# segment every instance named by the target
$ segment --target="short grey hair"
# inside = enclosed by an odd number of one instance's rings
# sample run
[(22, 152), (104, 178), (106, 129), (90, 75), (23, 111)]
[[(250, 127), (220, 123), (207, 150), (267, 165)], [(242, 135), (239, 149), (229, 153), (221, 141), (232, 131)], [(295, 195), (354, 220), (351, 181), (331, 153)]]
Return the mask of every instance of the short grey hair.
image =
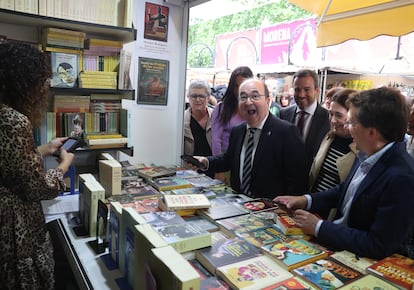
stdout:
[(210, 94), (210, 87), (209, 83), (205, 80), (197, 79), (199, 80), (195, 80), (191, 81), (190, 86), (189, 84), (188, 92), (193, 89), (204, 89), (209, 96)]

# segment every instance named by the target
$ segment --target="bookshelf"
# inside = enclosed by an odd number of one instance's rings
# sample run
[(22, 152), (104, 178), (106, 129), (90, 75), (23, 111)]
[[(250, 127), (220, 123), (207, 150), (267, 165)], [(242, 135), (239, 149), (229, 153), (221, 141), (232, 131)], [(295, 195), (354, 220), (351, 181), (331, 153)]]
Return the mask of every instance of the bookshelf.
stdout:
[[(84, 32), (87, 38), (105, 39), (119, 41), (123, 43), (127, 43), (136, 40), (136, 30), (132, 27), (126, 27), (116, 26), (86, 22), (40, 15), (11, 10), (0, 8), (0, 24), (3, 28), (0, 34), (6, 36), (8, 40), (15, 41), (22, 41), (40, 45), (42, 41), (42, 30), (47, 27), (51, 27)], [(52, 105), (55, 95), (80, 96), (84, 96), (92, 94), (121, 95), (121, 99), (131, 100), (135, 100), (135, 90), (101, 89), (80, 88), (76, 87), (70, 88), (66, 88), (50, 87), (50, 102)], [(92, 149), (88, 148), (81, 148), (75, 152), (80, 157), (74, 159), (80, 161), (80, 167), (95, 167), (97, 158), (102, 151), (121, 152), (133, 157), (133, 148), (126, 145), (121, 147), (101, 148)], [(40, 129), (40, 138), (36, 138), (42, 143), (46, 143), (46, 123), (45, 121)], [(73, 163), (77, 167), (79, 162)], [(81, 54), (84, 49), (79, 49)], [(90, 162), (89, 166), (85, 162)], [(48, 161), (45, 166), (48, 167)]]

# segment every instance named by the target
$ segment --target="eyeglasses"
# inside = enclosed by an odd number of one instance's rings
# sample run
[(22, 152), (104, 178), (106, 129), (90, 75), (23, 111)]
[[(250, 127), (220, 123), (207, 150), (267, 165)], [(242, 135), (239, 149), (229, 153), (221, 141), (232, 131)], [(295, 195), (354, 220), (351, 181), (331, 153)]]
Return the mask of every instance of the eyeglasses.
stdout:
[(193, 100), (199, 99), (202, 100), (208, 97), (208, 95), (204, 94), (193, 94), (189, 95), (189, 99), (190, 98)]
[(243, 102), (241, 103), (247, 102), (248, 98), (249, 99), (254, 102), (259, 101), (261, 96), (264, 96), (264, 94), (260, 94), (256, 93), (258, 94), (253, 94), (249, 96), (250, 95), (244, 94), (240, 94), (239, 97), (239, 102)]
[(359, 123), (356, 121), (347, 120), (344, 124), (344, 126), (353, 127), (357, 124)]

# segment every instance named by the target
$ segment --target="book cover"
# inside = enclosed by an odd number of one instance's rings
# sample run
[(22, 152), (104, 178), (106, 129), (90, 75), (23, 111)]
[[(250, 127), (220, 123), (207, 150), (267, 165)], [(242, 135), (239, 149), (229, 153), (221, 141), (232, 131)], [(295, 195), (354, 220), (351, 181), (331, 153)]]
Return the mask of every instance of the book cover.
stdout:
[(202, 194), (183, 194), (181, 195), (164, 195), (163, 200), (164, 198), (164, 202), (168, 209), (172, 210), (193, 209), (209, 208), (211, 206), (210, 201), (207, 197)]
[(323, 258), (327, 257), (328, 253), (324, 251), (314, 244), (305, 240), (299, 239), (288, 239), (290, 240), (279, 241), (272, 244), (265, 245), (261, 247), (262, 252), (272, 258), (285, 268), (291, 270), (298, 267)]
[(233, 238), (229, 238), (219, 231), (220, 232), (212, 232), (212, 243), (211, 247), (206, 248), (196, 251), (195, 256), (196, 259), (213, 274), (216, 272), (217, 267), (226, 265), (254, 257), (260, 254), (259, 249), (253, 246), (249, 243), (242, 239), (237, 237)]
[(113, 159), (114, 160), (99, 160), (99, 178), (100, 182), (104, 188), (107, 197), (113, 195), (117, 195), (121, 194), (121, 177), (122, 175), (121, 166), (119, 162)]
[(220, 180), (216, 179), (214, 179), (206, 175), (197, 175), (199, 176), (195, 176), (185, 177), (187, 181), (191, 183), (193, 187), (207, 188), (209, 187), (219, 185), (224, 183)]
[(184, 220), (189, 223), (195, 224), (202, 229), (207, 231), (210, 232), (218, 231), (219, 229), (219, 227), (215, 224), (210, 221), (204, 217), (202, 216), (195, 215), (191, 216), (186, 216), (185, 215)]
[(217, 268), (217, 275), (222, 278), (234, 289), (249, 289), (253, 290), (265, 288), (275, 283), (291, 278), (293, 275), (270, 258), (266, 256), (260, 256), (238, 262)]
[(138, 57), (138, 93), (137, 102), (138, 104), (157, 105), (161, 105), (166, 106), (168, 101), (168, 94), (169, 72), (169, 62), (170, 61), (166, 60)]
[(180, 253), (188, 252), (194, 250), (210, 246), (212, 242), (211, 235), (210, 233), (201, 229), (195, 225), (190, 223), (182, 223), (178, 224), (156, 227), (155, 229), (165, 241), (176, 249)]
[[(198, 273), (183, 256), (178, 253), (174, 248), (170, 246), (153, 248), (149, 260), (149, 264), (156, 282), (156, 290), (189, 290), (200, 289), (200, 277)], [(139, 289), (145, 289), (144, 287)]]
[(270, 199), (262, 198), (256, 198), (258, 199), (253, 199), (248, 201), (242, 202), (240, 205), (251, 212), (268, 211), (279, 209), (276, 203)]
[(144, 39), (148, 39), (160, 41), (167, 42), (168, 34), (169, 11), (169, 7), (152, 3), (146, 2), (145, 6), (144, 25), (145, 29), (144, 30)]
[(162, 191), (166, 191), (175, 189), (186, 188), (192, 187), (191, 183), (189, 183), (186, 179), (178, 177), (173, 176), (171, 177), (158, 178), (154, 179), (148, 180), (148, 183), (155, 187), (157, 190)]
[(110, 207), (109, 205), (110, 210), (109, 215), (109, 240), (108, 242), (109, 252), (112, 258), (112, 259), (116, 264), (119, 268), (119, 242), (120, 226), (122, 211), (122, 206), (123, 205), (118, 202), (110, 202)]
[(138, 174), (142, 177), (148, 179), (152, 179), (169, 176), (175, 175), (176, 171), (170, 168), (168, 168), (164, 166), (148, 166), (150, 167), (139, 168), (138, 170)]
[(255, 214), (246, 214), (238, 216), (222, 219), (217, 221), (219, 228), (225, 232), (230, 235), (235, 235), (250, 231), (261, 228), (273, 225), (273, 215), (271, 219), (265, 219)]
[[(196, 214), (197, 210), (192, 208), (190, 209), (180, 209), (174, 210), (177, 214), (183, 217), (188, 216), (192, 216)], [(161, 197), (159, 201), (158, 206), (161, 211), (170, 211), (173, 209), (168, 208), (164, 202), (164, 199)]]
[(278, 283), (270, 285), (270, 286), (263, 288), (263, 290), (301, 290), (310, 289), (310, 288), (295, 277), (292, 277), (290, 278)]
[(223, 290), (230, 289), (229, 285), (225, 282), (219, 278), (215, 276), (210, 277), (205, 279), (202, 279), (200, 283), (200, 290)]
[(285, 235), (304, 235), (304, 234), (301, 228), (297, 226), (297, 225), (294, 220), (293, 217), (288, 214), (284, 214), (282, 213), (277, 215), (276, 222), (277, 225)]
[(396, 290), (401, 289), (384, 280), (373, 275), (367, 274), (337, 289), (350, 290), (355, 290), (359, 289), (368, 290)]
[(161, 197), (162, 195), (160, 192), (151, 186), (147, 185), (144, 185), (143, 181), (137, 180), (122, 180), (121, 183), (122, 188), (121, 191), (121, 195), (124, 195), (129, 196), (133, 198), (133, 200), (137, 200), (146, 198), (155, 197)]
[(194, 258), (189, 260), (188, 261), (193, 268), (197, 271), (200, 276), (201, 280), (203, 280), (210, 277), (214, 277), (213, 276), (199, 261)]
[(239, 233), (236, 233), (237, 235), (238, 236), (246, 240), (246, 241), (259, 248), (265, 245), (272, 244), (276, 242), (283, 241), (287, 239), (287, 238), (278, 228), (271, 226), (267, 226), (269, 227), (265, 227)]
[(344, 251), (339, 251), (331, 254), (331, 258), (332, 258), (356, 270), (364, 274), (366, 273), (366, 268), (373, 264), (373, 263), (377, 262), (376, 260), (364, 257), (360, 257), (351, 252), (350, 252), (346, 250), (342, 250)]
[(199, 214), (205, 216), (211, 220), (214, 221), (226, 218), (242, 215), (249, 213), (249, 211), (243, 208), (234, 201), (219, 197), (215, 197), (217, 198), (211, 200), (211, 207), (208, 209), (199, 211)]
[(367, 272), (374, 275), (378, 277), (386, 280), (401, 288), (408, 289), (414, 289), (414, 260), (410, 258), (398, 254), (394, 254), (373, 264), (366, 268)]
[(52, 78), (50, 83), (51, 87), (65, 87), (69, 88), (78, 86), (76, 84), (78, 77), (78, 70), (79, 72), (78, 63), (78, 56), (79, 55), (75, 54), (56, 52), (51, 52), (51, 58)]
[(294, 274), (299, 276), (303, 279), (317, 286), (321, 289), (327, 290), (330, 289), (334, 289), (344, 285), (362, 276), (363, 274), (347, 266), (332, 259), (328, 257), (319, 260), (299, 267), (292, 270)]
[(148, 224), (150, 224), (155, 227), (164, 226), (182, 223), (186, 222), (183, 218), (173, 211), (158, 211), (160, 212), (156, 212), (142, 213), (141, 215), (145, 220)]

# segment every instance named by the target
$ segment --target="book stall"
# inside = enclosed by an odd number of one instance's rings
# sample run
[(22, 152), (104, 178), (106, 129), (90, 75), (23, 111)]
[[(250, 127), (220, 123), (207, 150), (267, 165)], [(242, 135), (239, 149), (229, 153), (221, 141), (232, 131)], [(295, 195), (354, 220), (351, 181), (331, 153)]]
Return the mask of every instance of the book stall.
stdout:
[[(72, 199), (79, 207), (58, 216), (48, 216), (52, 237), (62, 244), (78, 288), (85, 289), (292, 289), (379, 289), (414, 289), (414, 260), (396, 254), (379, 261), (357, 256), (347, 251), (333, 252), (317, 244), (311, 237), (304, 234), (289, 215), (270, 200), (261, 198), (253, 199), (245, 195), (236, 193), (219, 181), (197, 172), (173, 166), (133, 165), (128, 162), (101, 162), (99, 178), (89, 174), (79, 174), (79, 195), (68, 194), (57, 200)], [(45, 214), (50, 209), (43, 203)], [(104, 186), (99, 179), (107, 180)]]

